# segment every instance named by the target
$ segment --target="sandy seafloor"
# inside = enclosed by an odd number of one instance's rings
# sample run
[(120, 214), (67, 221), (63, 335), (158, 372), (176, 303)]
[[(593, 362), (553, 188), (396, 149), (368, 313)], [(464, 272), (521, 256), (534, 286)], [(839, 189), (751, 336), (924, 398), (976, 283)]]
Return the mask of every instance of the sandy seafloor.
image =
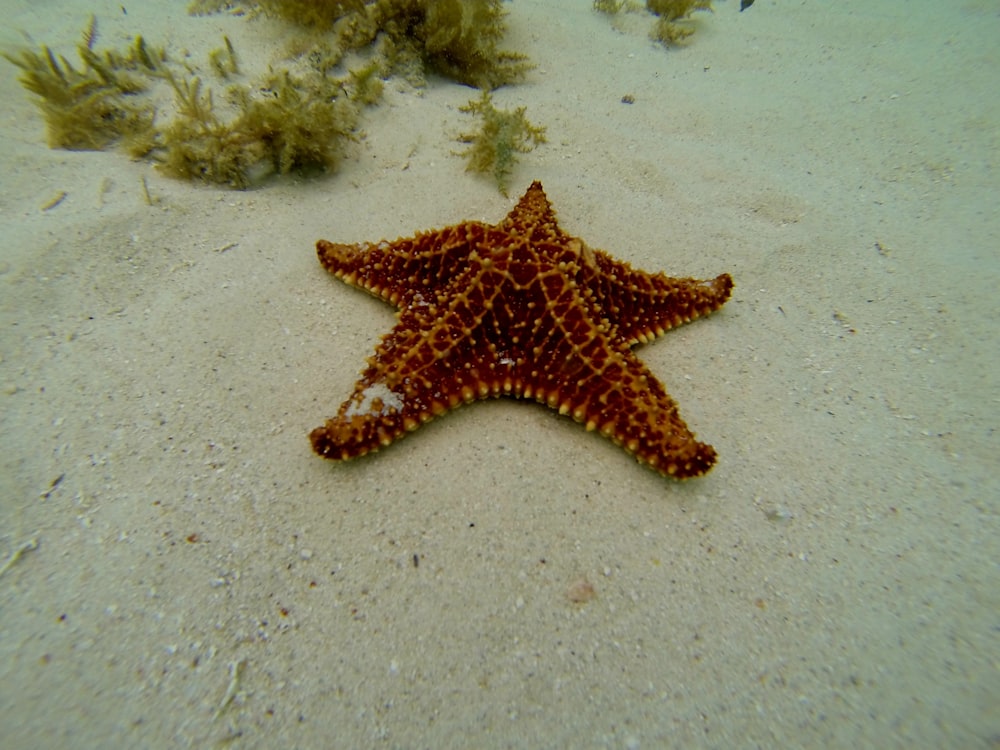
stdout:
[[(175, 181), (117, 151), (81, 154), (47, 149), (41, 116), (4, 61), (0, 199), (2, 296), (0, 556), (37, 541), (0, 576), (0, 731), (3, 747), (510, 748), (764, 747), (997, 748), (1000, 738), (1000, 581), (997, 573), (1000, 158), (1000, 3), (761, 0), (741, 14), (735, 0), (718, 1), (686, 49), (667, 51), (646, 39), (649, 20), (633, 16), (617, 31), (584, 0), (515, 0), (510, 8), (508, 45), (526, 51), (538, 68), (494, 99), (548, 128), (549, 143), (522, 159), (504, 199), (489, 180), (464, 173), (454, 137), (470, 125), (458, 110), (475, 92), (434, 76), (422, 92), (392, 82), (334, 176), (278, 179), (246, 193)], [(541, 406), (504, 399), (463, 407), (377, 455), (337, 466), (312, 455), (306, 434), (336, 411), (393, 314), (388, 306), (329, 277), (315, 260), (314, 240), (375, 241), (470, 219), (500, 220), (532, 179), (541, 179), (565, 230), (641, 268), (706, 278), (728, 270), (738, 287), (723, 310), (641, 348), (641, 356), (674, 394), (689, 425), (721, 455), (711, 474), (684, 484), (661, 478), (606, 440)], [(123, 45), (135, 33), (203, 60), (225, 32), (245, 59), (262, 66), (274, 57), (282, 25), (233, 17), (187, 18), (183, 2), (137, 3), (6, 0), (2, 44), (8, 50), (30, 38), (70, 54), (91, 11), (99, 17), (100, 45)], [(597, 596), (580, 604), (570, 598), (584, 580)]]

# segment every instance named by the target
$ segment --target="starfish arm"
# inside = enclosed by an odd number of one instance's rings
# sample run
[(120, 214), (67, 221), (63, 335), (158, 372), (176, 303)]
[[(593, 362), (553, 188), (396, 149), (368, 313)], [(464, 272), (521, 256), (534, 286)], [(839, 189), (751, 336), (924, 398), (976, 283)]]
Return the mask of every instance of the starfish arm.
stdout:
[[(546, 310), (529, 326), (514, 326), (521, 341), (520, 353), (504, 354), (498, 360), (511, 362), (510, 375), (499, 387), (492, 385), (493, 391), (536, 400), (584, 424), (588, 430), (597, 430), (661, 474), (680, 479), (697, 476), (709, 471), (717, 455), (712, 447), (697, 441), (680, 415), (676, 404), (652, 372), (623, 344), (618, 341), (616, 330), (608, 322), (598, 323), (597, 308), (588, 306), (577, 288), (564, 286), (548, 291)], [(558, 283), (558, 276), (541, 275), (534, 282), (540, 286)], [(495, 305), (495, 315), (503, 309)], [(509, 332), (512, 326), (501, 326)]]
[(462, 299), (443, 310), (433, 304), (405, 309), (394, 329), (382, 339), (350, 398), (341, 405), (337, 415), (312, 432), (310, 437), (315, 451), (323, 457), (336, 460), (357, 457), (384, 447), (433, 418), (463, 403), (501, 394), (502, 379), (493, 363), (495, 348), (490, 348), (487, 342), (470, 338), (469, 333), (478, 324), (467, 302)]
[(375, 243), (339, 244), (320, 239), (317, 243), (317, 255), (324, 268), (339, 279), (381, 298), (399, 308), (403, 308), (422, 294), (430, 293), (448, 283), (453, 275), (455, 268), (462, 268), (471, 248), (487, 234), (488, 226), (475, 222), (467, 222), (444, 229), (419, 233), (413, 237)]
[(559, 411), (584, 424), (587, 430), (596, 430), (661, 474), (677, 479), (696, 477), (705, 473), (715, 464), (716, 452), (711, 445), (698, 442), (679, 413), (677, 405), (657, 378), (630, 350), (606, 349), (602, 352), (588, 351), (586, 361), (603, 363), (600, 368), (589, 372), (581, 371), (575, 381), (575, 387), (561, 392)]
[(603, 312), (616, 326), (622, 341), (629, 346), (650, 341), (668, 330), (717, 310), (729, 299), (733, 286), (733, 281), (729, 274), (723, 274), (711, 280), (669, 277), (663, 274), (650, 274), (632, 269), (627, 263), (617, 261), (601, 251), (593, 251), (596, 265), (599, 270), (600, 291), (598, 295)]

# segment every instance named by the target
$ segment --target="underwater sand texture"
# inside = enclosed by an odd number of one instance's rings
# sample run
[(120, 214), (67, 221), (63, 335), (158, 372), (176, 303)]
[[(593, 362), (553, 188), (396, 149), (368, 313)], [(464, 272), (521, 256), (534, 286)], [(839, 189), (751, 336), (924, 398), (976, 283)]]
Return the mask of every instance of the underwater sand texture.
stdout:
[[(508, 2), (508, 43), (538, 66), (492, 99), (546, 129), (546, 141), (510, 170), (510, 199), (456, 155), (474, 90), (432, 75), (422, 93), (390, 82), (332, 177), (281, 177), (242, 192), (172, 179), (122, 153), (48, 150), (41, 118), (10, 65), (2, 61), (0, 339), (0, 731), (5, 747), (371, 747), (994, 747), (1000, 731), (997, 424), (1000, 104), (993, 93), (1000, 21), (995, 2), (815, 3), (716, 1), (684, 48), (668, 50), (648, 39), (648, 21), (632, 15), (617, 28), (582, 0)], [(684, 418), (720, 455), (711, 473), (694, 481), (672, 482), (642, 467), (613, 444), (540, 406), (500, 399), (464, 407), (375, 455), (335, 466), (313, 455), (307, 432), (341, 403), (394, 314), (384, 303), (332, 280), (316, 261), (314, 242), (389, 239), (466, 220), (498, 221), (535, 178), (543, 183), (565, 231), (642, 269), (704, 278), (731, 272), (736, 295), (719, 311), (635, 352), (683, 407)], [(203, 57), (227, 34), (245, 59), (268, 60), (271, 22), (223, 15), (191, 19), (181, 3), (11, 2), (0, 38), (5, 49), (30, 39), (70, 51), (93, 12), (105, 43), (124, 44), (134, 35)]]

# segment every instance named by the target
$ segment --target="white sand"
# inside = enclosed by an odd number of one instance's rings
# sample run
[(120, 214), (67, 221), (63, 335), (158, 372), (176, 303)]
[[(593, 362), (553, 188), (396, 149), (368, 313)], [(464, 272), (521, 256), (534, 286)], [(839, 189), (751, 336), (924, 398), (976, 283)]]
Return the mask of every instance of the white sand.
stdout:
[[(521, 161), (507, 200), (452, 155), (472, 90), (435, 78), (421, 95), (391, 86), (337, 175), (322, 180), (278, 179), (255, 191), (235, 192), (174, 181), (118, 152), (74, 153), (46, 149), (42, 118), (3, 60), (0, 212), (2, 297), (0, 559), (37, 540), (0, 578), (0, 734), (4, 748), (218, 746), (258, 748), (639, 747), (995, 747), (1000, 736), (998, 529), (998, 298), (1000, 99), (996, 92), (1000, 7), (996, 1), (914, 2), (762, 0), (741, 14), (736, 0), (718, 1), (687, 48), (668, 52), (644, 38), (648, 22), (635, 17), (618, 33), (583, 0), (515, 0), (509, 40), (539, 66), (524, 84), (496, 92), (498, 106), (525, 106), (551, 141)], [(316, 458), (305, 437), (343, 402), (393, 311), (321, 271), (314, 240), (367, 241), (470, 219), (500, 220), (532, 179), (541, 179), (565, 229), (643, 269), (706, 277), (730, 271), (738, 287), (725, 309), (640, 350), (721, 461), (709, 476), (682, 484), (664, 479), (573, 422), (536, 405), (500, 399), (460, 409), (377, 455), (339, 466)], [(49, 2), (6, 1), (3, 48), (31, 39), (70, 53), (90, 12), (98, 14), (102, 45), (121, 45), (136, 32), (202, 60), (226, 32), (244, 57), (266, 65), (274, 24), (226, 17), (186, 18), (183, 3)], [(584, 579), (597, 597), (579, 605), (568, 595)], [(229, 693), (231, 664), (243, 665)], [(145, 204), (142, 177), (157, 203)]]

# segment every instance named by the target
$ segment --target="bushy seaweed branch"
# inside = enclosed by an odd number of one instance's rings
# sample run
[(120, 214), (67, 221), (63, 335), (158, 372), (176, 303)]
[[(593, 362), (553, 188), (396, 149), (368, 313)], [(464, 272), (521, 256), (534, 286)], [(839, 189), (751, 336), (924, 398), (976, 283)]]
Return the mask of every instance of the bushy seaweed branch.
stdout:
[[(245, 3), (270, 16), (285, 19), (313, 32), (335, 32), (337, 56), (345, 51), (366, 48), (379, 38), (383, 40), (383, 51), (391, 61), (405, 68), (415, 59), (424, 67), (465, 84), (490, 89), (519, 80), (532, 67), (523, 53), (498, 48), (506, 32), (506, 13), (500, 0), (332, 0), (258, 0)], [(189, 7), (190, 12), (203, 13), (221, 9), (221, 3), (210, 0), (200, 0)], [(406, 70), (411, 79), (416, 77), (411, 70)]]
[(137, 95), (147, 90), (141, 79), (129, 73), (121, 58), (113, 57), (109, 52), (101, 56), (88, 46), (89, 34), (76, 48), (83, 64), (78, 70), (63, 56), (58, 56), (47, 46), (41, 47), (40, 53), (22, 49), (18, 54), (2, 53), (6, 59), (21, 69), (20, 83), (37, 98), (37, 102), (46, 123), (49, 147), (76, 150), (99, 150), (123, 136), (151, 125), (153, 114), (152, 104)]
[(712, 11), (711, 0), (646, 0), (647, 9), (659, 17), (650, 33), (651, 38), (667, 46), (678, 45), (694, 33), (694, 28), (686, 22), (694, 11)]
[(489, 92), (483, 91), (479, 99), (474, 99), (458, 109), (463, 112), (477, 116), (480, 120), (480, 126), (477, 131), (459, 136), (459, 141), (470, 145), (460, 155), (467, 158), (467, 171), (472, 171), (492, 174), (501, 193), (507, 196), (507, 179), (517, 160), (517, 155), (530, 152), (537, 145), (545, 142), (545, 128), (532, 125), (525, 117), (526, 108), (522, 107), (512, 110), (499, 110), (494, 106)]
[(236, 85), (230, 91), (237, 113), (224, 121), (215, 113), (211, 91), (203, 91), (198, 77), (180, 81), (172, 78), (178, 115), (159, 135), (156, 149), (157, 157), (167, 172), (178, 177), (195, 178), (239, 188), (251, 187), (273, 173), (287, 174), (292, 171), (333, 170), (340, 157), (342, 140), (350, 136), (357, 123), (358, 109), (336, 80), (317, 75), (311, 80), (296, 79), (286, 72), (273, 74), (254, 90)]
[[(712, 11), (711, 0), (645, 0), (645, 10), (657, 17), (649, 36), (667, 47), (681, 44), (694, 33), (695, 28), (689, 21), (691, 14), (696, 11)], [(593, 9), (607, 16), (616, 16), (621, 12), (641, 12), (642, 8), (635, 0), (593, 0)]]

